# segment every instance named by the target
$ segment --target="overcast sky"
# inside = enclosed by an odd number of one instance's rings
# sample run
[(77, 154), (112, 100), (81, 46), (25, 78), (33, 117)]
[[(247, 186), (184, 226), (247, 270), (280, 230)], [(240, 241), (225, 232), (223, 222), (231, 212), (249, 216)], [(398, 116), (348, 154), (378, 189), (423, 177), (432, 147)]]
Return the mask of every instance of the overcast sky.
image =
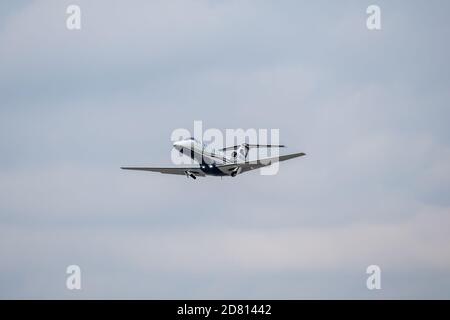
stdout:
[[(0, 298), (370, 298), (450, 298), (450, 62), (449, 1), (227, 1), (223, 0), (119, 1), (1, 1), (0, 14)], [(187, 179), (183, 177), (119, 170), (122, 165), (171, 165), (171, 132), (179, 127), (193, 130), (194, 120), (202, 120), (204, 128), (279, 128), (281, 143), (288, 145), (286, 152), (305, 152), (308, 156), (283, 163), (276, 176), (262, 176), (256, 171), (233, 178)], [(66, 266), (78, 264), (82, 271), (82, 291), (66, 290)], [(369, 31), (366, 27), (366, 7), (375, 3), (381, 7), (382, 31)], [(366, 266), (379, 265), (382, 271), (382, 290), (366, 289)], [(66, 28), (67, 5), (80, 5), (82, 30), (70, 31)]]

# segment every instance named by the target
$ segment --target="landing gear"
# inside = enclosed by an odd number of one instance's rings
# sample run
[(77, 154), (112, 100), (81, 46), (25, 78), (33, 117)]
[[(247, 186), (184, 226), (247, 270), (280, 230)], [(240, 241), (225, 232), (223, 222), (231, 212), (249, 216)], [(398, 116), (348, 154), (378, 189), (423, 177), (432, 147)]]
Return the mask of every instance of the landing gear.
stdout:
[(234, 177), (241, 172), (241, 168), (239, 167), (237, 167), (232, 170), (230, 175), (232, 176), (230, 177)]
[(186, 177), (188, 178), (190, 177), (195, 180), (196, 178), (196, 177), (193, 173), (189, 171), (185, 171)]

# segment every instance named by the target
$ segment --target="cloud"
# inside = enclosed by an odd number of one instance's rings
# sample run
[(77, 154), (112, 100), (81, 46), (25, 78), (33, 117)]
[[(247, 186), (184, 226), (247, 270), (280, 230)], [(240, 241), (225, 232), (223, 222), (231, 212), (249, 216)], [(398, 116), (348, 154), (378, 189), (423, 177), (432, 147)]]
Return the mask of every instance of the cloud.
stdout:
[[(176, 297), (311, 298), (448, 297), (448, 252), (450, 151), (448, 140), (448, 45), (443, 40), (449, 28), (439, 19), (446, 11), (432, 4), (381, 3), (384, 20), (382, 32), (370, 34), (365, 27), (365, 6), (360, 3), (335, 4), (290, 1), (257, 3), (250, 1), (136, 1), (128, 3), (105, 1), (78, 1), (82, 9), (82, 31), (73, 33), (65, 29), (66, 2), (40, 1), (9, 7), (0, 26), (0, 89), (3, 101), (0, 110), (0, 297), (78, 297), (149, 298)], [(308, 156), (283, 163), (277, 176), (260, 176), (256, 171), (231, 179), (198, 179), (194, 182), (182, 177), (120, 171), (121, 165), (168, 165), (170, 160), (170, 133), (180, 127), (192, 130), (193, 120), (202, 120), (205, 128), (278, 128), (287, 152), (305, 151)], [(84, 271), (85, 290), (77, 296), (64, 289), (66, 265), (78, 262)], [(381, 293), (369, 294), (364, 286), (366, 265), (379, 263), (386, 279)], [(412, 284), (405, 275), (418, 280)]]
[[(202, 283), (198, 285), (209, 292), (221, 278), (238, 277), (246, 273), (256, 275), (289, 273), (340, 274), (350, 278), (347, 283), (354, 283), (364, 278), (365, 266), (372, 264), (380, 265), (387, 278), (396, 270), (408, 270), (413, 273), (417, 268), (432, 269), (441, 272), (448, 269), (449, 263), (447, 230), (450, 225), (448, 209), (424, 207), (415, 218), (396, 224), (358, 224), (321, 228), (299, 227), (270, 230), (243, 228), (216, 228), (180, 227), (167, 230), (126, 227), (105, 228), (89, 227), (81, 229), (74, 227), (55, 228), (45, 227), (38, 230), (31, 226), (16, 227), (12, 226), (2, 226), (2, 253), (8, 255), (9, 260), (2, 264), (2, 273), (17, 272), (35, 274), (35, 278), (45, 278), (50, 283), (51, 291), (45, 294), (54, 297), (67, 294), (62, 286), (57, 286), (66, 263), (77, 263), (83, 266), (86, 276), (86, 287), (93, 286), (90, 282), (98, 276), (102, 278), (108, 274), (119, 272), (123, 278), (116, 281), (127, 281), (127, 291), (139, 284), (133, 273), (152, 278), (156, 275), (162, 276), (170, 289), (168, 294), (179, 295), (175, 288), (178, 282), (183, 283), (183, 277), (204, 280), (212, 277), (212, 284)], [(109, 297), (108, 286), (116, 282), (104, 279), (93, 292), (86, 289), (80, 297)], [(399, 297), (408, 296), (408, 291), (387, 282), (386, 296), (392, 295), (392, 289), (401, 291)], [(19, 297), (31, 297), (35, 289), (30, 293), (18, 291), (20, 283), (7, 286), (11, 292), (19, 292)], [(147, 296), (160, 296), (160, 287), (148, 283)], [(302, 283), (293, 283), (289, 289), (278, 297), (292, 298), (292, 288), (301, 288)], [(319, 280), (314, 284), (308, 284), (310, 292), (315, 292), (323, 283)], [(214, 296), (226, 295), (227, 287), (220, 287)], [(239, 293), (239, 297), (250, 298), (252, 294), (244, 292)], [(343, 296), (351, 297), (354, 293), (343, 290)], [(140, 297), (141, 293), (131, 292), (131, 297)], [(306, 292), (300, 291), (296, 293), (308, 297)], [(275, 285), (270, 281), (266, 281), (269, 287)], [(53, 257), (50, 261), (42, 257)], [(324, 297), (333, 296), (325, 292)], [(61, 246), (54, 246), (56, 240)], [(394, 284), (401, 284), (393, 279)], [(31, 245), (35, 250), (29, 251)], [(356, 292), (362, 293), (362, 288)]]

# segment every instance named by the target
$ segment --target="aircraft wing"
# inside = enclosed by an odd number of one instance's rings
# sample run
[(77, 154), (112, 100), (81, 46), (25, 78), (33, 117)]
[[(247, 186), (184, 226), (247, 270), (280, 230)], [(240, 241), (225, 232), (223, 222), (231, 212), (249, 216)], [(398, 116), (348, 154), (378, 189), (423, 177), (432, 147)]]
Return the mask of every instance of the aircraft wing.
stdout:
[(148, 171), (153, 172), (158, 172), (163, 174), (167, 174), (184, 175), (191, 174), (195, 176), (200, 176), (204, 177), (205, 175), (203, 171), (198, 167), (165, 167), (167, 168), (161, 167), (121, 167), (121, 169), (128, 170)]
[(295, 154), (284, 155), (276, 157), (259, 159), (250, 161), (242, 162), (238, 162), (234, 164), (230, 164), (219, 166), (220, 170), (225, 171), (232, 171), (237, 169), (235, 168), (240, 168), (240, 174), (251, 170), (258, 169), (263, 167), (272, 165), (274, 163), (283, 161), (298, 157), (304, 156), (306, 153), (293, 153)]

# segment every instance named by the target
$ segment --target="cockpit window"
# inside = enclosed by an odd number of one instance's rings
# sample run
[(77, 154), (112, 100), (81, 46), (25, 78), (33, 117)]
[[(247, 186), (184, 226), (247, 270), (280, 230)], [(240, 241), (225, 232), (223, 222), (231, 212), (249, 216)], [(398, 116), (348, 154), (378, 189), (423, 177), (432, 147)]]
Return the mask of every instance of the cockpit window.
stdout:
[(203, 143), (200, 143), (200, 141), (192, 137), (191, 137), (186, 140), (190, 140), (196, 142), (196, 143), (201, 145)]
[(212, 154), (216, 154), (216, 155), (220, 153), (220, 152), (212, 147), (212, 145), (208, 144), (203, 142), (203, 143), (193, 137), (190, 137), (185, 140), (192, 141), (193, 141), (202, 147), (204, 151), (205, 151)]

